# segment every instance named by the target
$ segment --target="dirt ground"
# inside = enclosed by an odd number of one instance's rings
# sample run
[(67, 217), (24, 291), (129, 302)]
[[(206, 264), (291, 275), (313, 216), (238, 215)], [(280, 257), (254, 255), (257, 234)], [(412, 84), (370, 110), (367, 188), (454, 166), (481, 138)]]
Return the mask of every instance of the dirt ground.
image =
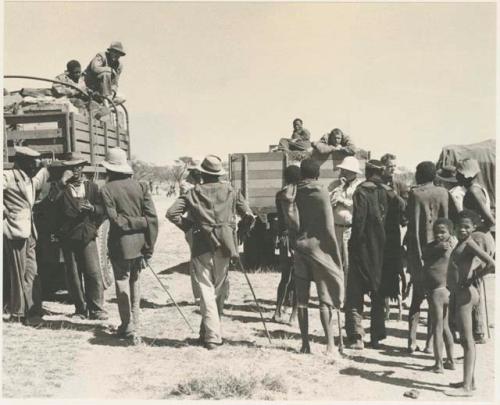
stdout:
[[(112, 336), (112, 328), (120, 324), (113, 285), (107, 290), (105, 296), (110, 319), (106, 322), (73, 320), (69, 316), (73, 311), (72, 305), (62, 302), (45, 302), (44, 324), (36, 329), (10, 323), (3, 323), (3, 398), (30, 398), (34, 397), (99, 399), (219, 399), (230, 398), (272, 400), (342, 400), (413, 401), (402, 396), (407, 390), (417, 389), (423, 401), (454, 401), (443, 394), (450, 382), (460, 381), (462, 376), (461, 366), (440, 376), (427, 370), (433, 363), (432, 355), (418, 352), (410, 356), (405, 354), (407, 327), (407, 309), (402, 322), (397, 321), (395, 308), (387, 325), (389, 336), (379, 351), (367, 348), (363, 351), (346, 350), (347, 358), (332, 358), (323, 354), (325, 342), (315, 299), (310, 310), (310, 333), (312, 341), (312, 355), (299, 354), (300, 338), (298, 327), (267, 322), (273, 342), (269, 345), (249, 289), (241, 272), (230, 272), (230, 297), (226, 304), (223, 320), (224, 345), (218, 350), (208, 351), (197, 344), (197, 336), (190, 331), (149, 270), (142, 273), (142, 315), (144, 344), (132, 346)], [(200, 319), (199, 311), (193, 300), (187, 266), (188, 248), (181, 232), (163, 218), (172, 199), (156, 196), (155, 200), (161, 224), (157, 248), (152, 264), (162, 281), (167, 284), (194, 329), (198, 330)], [(494, 397), (494, 338), (477, 347), (476, 394), (472, 401), (492, 401)], [(249, 275), (267, 320), (273, 315), (278, 273), (258, 272)], [(494, 277), (488, 279), (489, 315), (494, 320)], [(422, 347), (427, 313), (425, 310), (419, 332)], [(460, 358), (464, 351), (455, 344), (455, 355)]]

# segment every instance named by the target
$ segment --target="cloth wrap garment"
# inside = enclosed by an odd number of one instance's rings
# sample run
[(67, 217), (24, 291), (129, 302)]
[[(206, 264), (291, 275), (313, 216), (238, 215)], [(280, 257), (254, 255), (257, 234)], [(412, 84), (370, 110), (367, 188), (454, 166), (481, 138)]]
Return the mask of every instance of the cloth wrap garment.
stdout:
[[(333, 216), (328, 193), (324, 186), (317, 180), (303, 180), (297, 185), (296, 200), (297, 210), (292, 209), (289, 211), (292, 215), (289, 221), (300, 226), (295, 244), (294, 267), (294, 273), (297, 284), (313, 280), (316, 284), (320, 303), (331, 307), (340, 308), (344, 298), (344, 276), (339, 248), (335, 234)], [(298, 219), (293, 215), (298, 213)], [(300, 297), (298, 297), (300, 306)]]

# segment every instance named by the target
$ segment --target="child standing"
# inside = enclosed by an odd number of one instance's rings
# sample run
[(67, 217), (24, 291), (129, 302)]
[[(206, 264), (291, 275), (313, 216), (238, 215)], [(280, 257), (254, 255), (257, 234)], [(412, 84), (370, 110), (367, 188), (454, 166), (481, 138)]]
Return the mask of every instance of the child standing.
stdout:
[[(438, 218), (433, 225), (434, 240), (426, 246), (423, 252), (424, 270), (424, 284), (429, 301), (429, 308), (431, 316), (434, 348), (435, 364), (432, 370), (436, 373), (443, 373), (444, 368), (453, 370), (455, 368), (453, 352), (453, 338), (448, 324), (449, 310), (449, 303), (450, 291), (446, 288), (447, 280), (447, 275), (450, 256), (453, 249), (457, 243), (456, 238), (452, 236), (453, 232), (453, 224), (448, 218)], [(447, 355), (447, 359), (443, 366), (442, 356), (443, 346), (443, 337)]]
[[(480, 216), (473, 211), (465, 209), (458, 215), (458, 226), (457, 233), (458, 243), (451, 255), (448, 274), (448, 286), (455, 299), (457, 319), (461, 338), (461, 343), (464, 349), (464, 375), (463, 382), (450, 384), (455, 390), (446, 391), (445, 394), (451, 396), (470, 397), (474, 388), (474, 373), (476, 356), (472, 322), (472, 308), (479, 303), (479, 293), (473, 284), (478, 279), (486, 274), (495, 272), (495, 262), (485, 251), (481, 249), (471, 236), (480, 222)], [(483, 267), (475, 258), (485, 263)]]

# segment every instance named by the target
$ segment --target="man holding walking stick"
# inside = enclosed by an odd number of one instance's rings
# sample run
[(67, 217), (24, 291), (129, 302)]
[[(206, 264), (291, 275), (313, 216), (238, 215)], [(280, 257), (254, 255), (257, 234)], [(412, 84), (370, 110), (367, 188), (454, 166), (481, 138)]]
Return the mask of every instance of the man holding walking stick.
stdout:
[(107, 152), (105, 160), (101, 163), (107, 171), (108, 181), (101, 190), (102, 198), (106, 213), (110, 221), (110, 228), (108, 242), (108, 250), (114, 272), (117, 300), (121, 323), (117, 331), (118, 337), (129, 338), (134, 346), (142, 341), (139, 335), (140, 299), (140, 273), (146, 263), (151, 259), (158, 232), (158, 220), (148, 185), (132, 179), (133, 171), (127, 161), (126, 152), (119, 148), (112, 148)]
[(222, 344), (220, 314), (217, 305), (217, 300), (223, 292), (223, 286), (228, 274), (228, 270), (231, 258), (239, 258), (236, 237), (236, 214), (243, 218), (243, 222), (248, 228), (253, 224), (254, 218), (247, 202), (239, 191), (235, 191), (229, 183), (220, 180), (225, 173), (221, 159), (214, 155), (208, 155), (197, 168), (201, 174), (204, 184), (199, 184), (177, 199), (169, 209), (166, 215), (167, 219), (184, 231), (192, 230), (192, 238), (191, 259), (194, 270), (192, 274), (200, 288), (201, 297), (200, 302), (200, 310), (202, 317), (200, 329), (200, 340), (208, 350), (213, 350)]

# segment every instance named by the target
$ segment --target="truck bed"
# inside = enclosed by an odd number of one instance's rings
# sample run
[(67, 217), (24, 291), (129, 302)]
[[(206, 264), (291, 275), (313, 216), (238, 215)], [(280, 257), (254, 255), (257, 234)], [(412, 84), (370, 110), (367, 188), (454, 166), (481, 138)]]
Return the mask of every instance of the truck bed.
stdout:
[[(291, 162), (285, 152), (265, 152), (263, 153), (238, 153), (229, 155), (229, 178), (231, 183), (236, 189), (240, 189), (249, 202), (252, 211), (262, 217), (268, 214), (276, 212), (275, 201), (275, 195), (285, 184), (283, 172), (285, 168), (290, 164), (295, 164), (299, 165), (299, 162)], [(333, 181), (338, 179), (340, 170), (334, 169), (343, 160), (340, 156), (330, 155), (322, 162), (320, 172), (320, 181), (327, 186)], [(356, 156), (360, 162), (360, 167), (363, 173), (366, 160), (369, 153), (363, 151)]]

